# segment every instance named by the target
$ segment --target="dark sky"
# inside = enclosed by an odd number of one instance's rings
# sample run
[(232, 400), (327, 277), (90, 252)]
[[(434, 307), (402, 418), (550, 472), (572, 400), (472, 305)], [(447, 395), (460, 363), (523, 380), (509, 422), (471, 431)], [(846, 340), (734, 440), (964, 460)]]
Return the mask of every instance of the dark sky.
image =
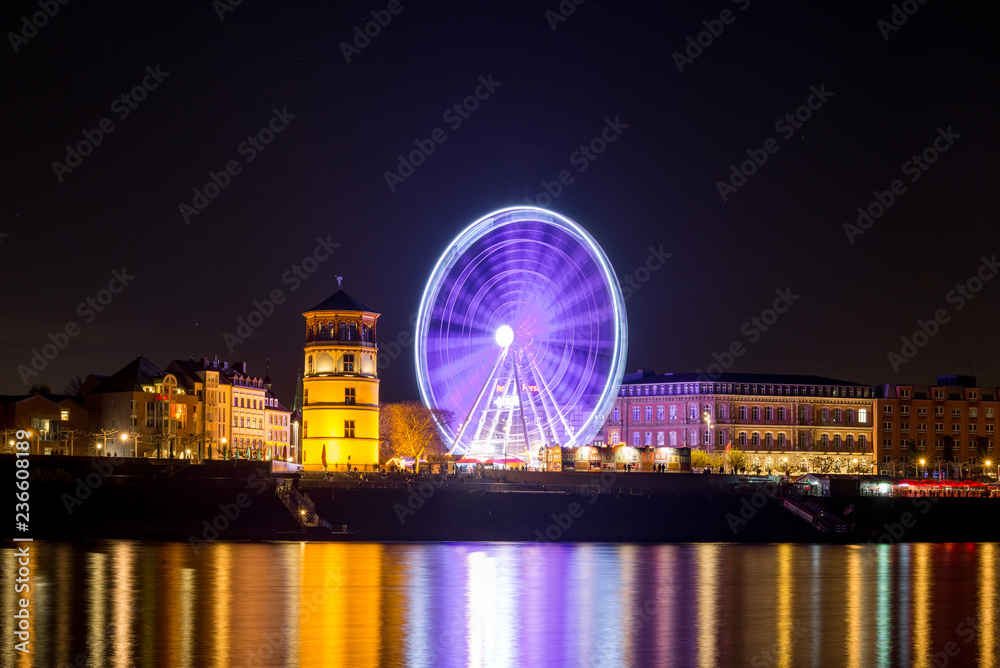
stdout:
[[(1000, 280), (986, 281), (969, 301), (953, 292), (1000, 251), (997, 228), (998, 128), (997, 10), (995, 3), (903, 2), (914, 13), (889, 32), (893, 3), (771, 2), (626, 3), (588, 0), (551, 28), (558, 2), (409, 2), (393, 16), (384, 2), (243, 2), (219, 18), (220, 3), (66, 3), (36, 31), (21, 20), (41, 12), (37, 3), (5, 2), (2, 77), (3, 155), (0, 268), (4, 288), (0, 342), (0, 394), (26, 391), (18, 368), (68, 325), (75, 334), (29, 383), (46, 381), (56, 392), (75, 374), (112, 373), (141, 353), (161, 365), (190, 355), (247, 361), (262, 376), (266, 357), (280, 398), (290, 403), (304, 336), (302, 312), (334, 292), (340, 275), (348, 292), (381, 313), (379, 339), (385, 356), (416, 310), (426, 278), (451, 239), (465, 226), (497, 208), (524, 203), (567, 169), (575, 179), (548, 207), (576, 220), (599, 241), (623, 281), (646, 278), (628, 299), (629, 367), (681, 372), (703, 369), (737, 341), (744, 352), (728, 366), (731, 371), (819, 374), (860, 382), (929, 382), (939, 373), (976, 373), (984, 384), (1000, 384)], [(383, 399), (417, 398), (410, 346), (381, 373)], [(439, 127), (447, 139), (391, 192), (384, 175)], [(276, 289), (286, 299), (231, 353), (223, 337)], [(844, 227), (898, 179), (901, 195), (852, 244)], [(178, 210), (233, 160), (240, 172), (189, 222)], [(887, 356), (938, 310), (944, 324), (894, 370)], [(718, 185), (749, 152), (768, 159), (723, 201)], [(317, 248), (317, 237), (339, 245), (300, 285), (282, 279)], [(617, 138), (593, 162), (572, 154), (599, 136), (608, 119), (620, 123)], [(457, 128), (448, 108), (474, 94), (482, 76), (493, 89)], [(121, 268), (132, 278), (99, 313), (77, 305), (96, 298)], [(773, 304), (778, 289), (798, 297), (764, 332), (750, 321)], [(293, 116), (259, 152), (240, 145), (272, 122), (275, 110)], [(70, 172), (52, 165), (85, 138), (84, 131), (101, 140)], [(387, 24), (347, 61), (341, 43), (355, 40), (355, 27), (375, 33), (373, 11)], [(924, 171), (904, 164), (933, 144), (942, 129), (944, 151)], [(145, 81), (151, 88), (132, 110), (120, 97)], [(659, 248), (671, 255), (657, 271), (636, 273)], [(798, 129), (775, 123), (810, 102)], [(695, 55), (678, 70), (676, 52)]]

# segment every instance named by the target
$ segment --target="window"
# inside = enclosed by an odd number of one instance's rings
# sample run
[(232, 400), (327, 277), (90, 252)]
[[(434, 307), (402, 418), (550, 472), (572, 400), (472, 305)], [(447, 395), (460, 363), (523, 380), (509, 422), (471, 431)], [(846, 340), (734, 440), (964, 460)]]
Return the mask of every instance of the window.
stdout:
[(739, 446), (743, 448), (745, 448), (747, 444), (747, 433), (745, 432), (740, 432), (739, 435)]
[(830, 410), (827, 408), (821, 408), (821, 418), (822, 422), (827, 423), (830, 419)]
[(987, 407), (985, 410), (985, 417), (988, 418), (993, 418), (994, 416), (994, 408), (992, 407)]
[(350, 373), (354, 372), (355, 358), (354, 353), (345, 353), (343, 357), (343, 365), (345, 373)]
[(303, 401), (304, 405), (308, 405), (309, 401), (308, 394), (308, 389), (304, 389), (303, 394)]
[(938, 433), (943, 433), (944, 429), (943, 423), (939, 422), (935, 422), (935, 432)]
[(976, 434), (978, 431), (978, 425), (976, 424), (970, 424), (969, 427), (969, 433), (972, 434)]
[(786, 434), (779, 432), (777, 440), (779, 448), (786, 448)]
[(345, 388), (345, 404), (350, 405), (356, 404), (356, 399), (355, 388)]
[(821, 437), (821, 447), (825, 450), (829, 448), (829, 438), (828, 434), (822, 434)]
[(765, 434), (764, 441), (765, 447), (770, 450), (773, 446), (773, 434), (769, 432)]
[(867, 409), (858, 409), (858, 422), (862, 424), (867, 423)]
[(721, 420), (726, 419), (726, 406), (723, 404), (717, 407), (717, 418)]
[(620, 408), (617, 405), (613, 407), (612, 414), (612, 421), (619, 421), (621, 418)]
[(935, 389), (933, 393), (934, 399), (937, 400), (943, 400), (944, 396), (943, 397), (944, 393), (943, 390), (937, 389)]
[(690, 407), (690, 419), (695, 420), (699, 419), (698, 410), (697, 406), (693, 404)]
[(935, 416), (939, 416), (943, 417), (944, 413), (944, 408), (941, 406), (936, 406), (935, 409)]
[(645, 420), (647, 421), (651, 421), (652, 419), (653, 410), (652, 406), (646, 406), (644, 411), (645, 415)]
[(677, 433), (673, 431), (671, 431), (669, 435), (669, 443), (670, 447), (676, 447), (677, 445)]
[(985, 427), (985, 433), (988, 434), (993, 434), (994, 432), (994, 425), (992, 424), (986, 424)]
[(926, 423), (918, 423), (917, 427), (919, 428), (917, 429), (919, 433), (926, 433), (927, 429)]
[(664, 444), (664, 433), (661, 431), (656, 433), (656, 445), (659, 446), (663, 446)]
[(746, 406), (739, 406), (738, 411), (740, 421), (741, 420), (747, 420), (747, 416), (748, 412)]
[(652, 432), (645, 432), (645, 437), (644, 444), (647, 446), (651, 446), (653, 441), (652, 440), (653, 435)]
[(688, 445), (693, 446), (697, 445), (698, 441), (697, 436), (697, 430), (689, 430), (689, 436)]
[(927, 409), (924, 407), (918, 407), (917, 412), (918, 417), (926, 417), (927, 413)]
[(961, 416), (961, 410), (958, 408), (953, 408), (951, 414), (952, 418), (960, 418)]
[(864, 434), (858, 436), (858, 446), (861, 450), (866, 449), (867, 444), (867, 440), (866, 435), (862, 435)]
[(773, 421), (774, 417), (774, 410), (772, 406), (767, 406), (764, 411), (765, 419), (768, 421)]
[(761, 417), (761, 410), (759, 406), (753, 406), (751, 412), (752, 418), (755, 422), (760, 421)]
[(615, 431), (614, 430), (611, 434), (610, 443), (612, 444), (616, 444), (621, 441), (620, 440), (619, 436), (619, 432)]
[(952, 427), (952, 433), (955, 434), (959, 434), (961, 431), (961, 425), (959, 424), (953, 424)]
[(345, 426), (345, 438), (355, 438), (355, 420), (345, 420), (344, 424)]
[(900, 409), (900, 415), (904, 417), (908, 417), (910, 413), (910, 407), (908, 406), (901, 406)]
[(969, 410), (969, 417), (972, 418), (977, 418), (978, 416), (978, 409), (975, 407), (970, 407)]
[(632, 437), (632, 446), (635, 447), (639, 447), (640, 443), (640, 433), (638, 432), (633, 432)]
[(633, 422), (638, 422), (640, 419), (640, 406), (633, 406), (632, 411), (632, 418)]
[(664, 406), (661, 405), (656, 407), (656, 418), (660, 421), (664, 420), (665, 413)]
[(678, 416), (677, 406), (672, 404), (669, 408), (669, 420), (677, 420)]
[(893, 413), (892, 406), (890, 405), (885, 405), (883, 408), (883, 414), (886, 416), (891, 416)]
[(808, 411), (807, 406), (801, 404), (798, 408), (798, 420), (801, 422), (806, 422), (808, 419)]
[(778, 420), (782, 422), (786, 421), (787, 417), (787, 411), (785, 407), (778, 407)]

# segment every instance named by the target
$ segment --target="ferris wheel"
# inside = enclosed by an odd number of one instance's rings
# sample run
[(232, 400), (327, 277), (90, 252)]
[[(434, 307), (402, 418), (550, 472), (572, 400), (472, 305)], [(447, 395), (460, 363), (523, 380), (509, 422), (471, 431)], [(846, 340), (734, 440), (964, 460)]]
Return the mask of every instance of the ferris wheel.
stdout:
[(423, 295), (416, 324), (415, 353), (419, 389), (425, 406), (451, 412), (453, 422), (439, 424), (451, 454), (503, 455), (527, 462), (548, 446), (573, 447), (589, 443), (603, 425), (619, 390), (626, 357), (627, 323), (621, 290), (610, 262), (595, 240), (580, 226), (564, 216), (536, 207), (513, 207), (491, 213), (462, 231), (437, 262)]

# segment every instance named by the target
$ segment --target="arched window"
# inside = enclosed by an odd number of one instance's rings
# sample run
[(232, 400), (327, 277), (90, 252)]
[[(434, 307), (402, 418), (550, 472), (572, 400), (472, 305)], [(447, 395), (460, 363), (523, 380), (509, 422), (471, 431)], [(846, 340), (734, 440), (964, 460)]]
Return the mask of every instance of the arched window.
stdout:
[(339, 323), (338, 340), (347, 340), (347, 323), (343, 321)]
[(621, 420), (621, 414), (619, 406), (614, 406), (612, 412), (612, 420), (617, 421)]
[(726, 408), (725, 404), (720, 404), (717, 408), (716, 413), (717, 419), (722, 420), (726, 419)]
[(751, 412), (753, 421), (759, 421), (761, 417), (761, 411), (759, 406), (753, 406)]
[(738, 411), (740, 421), (741, 420), (747, 420), (747, 415), (748, 411), (746, 406), (739, 406)]
[(765, 409), (765, 419), (768, 421), (773, 421), (774, 417), (774, 408), (768, 405)]
[(670, 447), (676, 447), (677, 445), (677, 434), (675, 431), (671, 431), (669, 435), (669, 443)]
[(353, 341), (358, 340), (357, 323), (352, 321), (349, 325), (349, 331), (348, 340)]
[(618, 431), (615, 431), (611, 432), (611, 444), (615, 444), (619, 442), (620, 442), (619, 433)]

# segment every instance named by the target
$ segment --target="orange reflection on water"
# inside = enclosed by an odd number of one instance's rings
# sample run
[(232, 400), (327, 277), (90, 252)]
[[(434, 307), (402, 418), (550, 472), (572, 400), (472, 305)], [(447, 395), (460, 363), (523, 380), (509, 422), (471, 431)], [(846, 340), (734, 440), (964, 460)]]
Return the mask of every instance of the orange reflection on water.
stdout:
[(697, 636), (698, 662), (700, 667), (709, 668), (717, 665), (716, 652), (717, 635), (719, 562), (720, 546), (716, 544), (699, 544), (696, 548), (696, 560), (698, 564), (697, 587), (698, 596), (697, 619)]
[(112, 594), (112, 631), (113, 665), (120, 668), (128, 668), (133, 665), (133, 654), (131, 624), (134, 617), (133, 602), (134, 598), (133, 585), (134, 544), (122, 541), (115, 544), (112, 549), (111, 564), (114, 586)]
[(788, 668), (791, 664), (793, 640), (793, 629), (792, 612), (793, 608), (792, 591), (792, 554), (793, 546), (789, 544), (782, 544), (777, 546), (778, 551), (777, 560), (778, 571), (777, 578), (777, 600), (776, 633), (778, 640), (778, 668)]
[(846, 587), (846, 610), (847, 640), (846, 645), (848, 666), (861, 666), (863, 641), (862, 628), (863, 618), (861, 597), (862, 593), (862, 546), (849, 546), (847, 560)]
[(912, 643), (914, 663), (915, 668), (929, 668), (933, 654), (932, 645), (933, 640), (932, 633), (933, 626), (931, 617), (932, 605), (932, 574), (931, 551), (934, 546), (926, 543), (918, 543), (911, 546), (914, 556), (912, 573), (913, 581), (913, 594), (912, 598), (913, 612), (913, 624)]
[(997, 594), (996, 585), (997, 569), (997, 543), (979, 545), (977, 551), (979, 565), (978, 572), (979, 609), (978, 616), (979, 668), (995, 668), (997, 664), (996, 653), (997, 637), (995, 605)]

